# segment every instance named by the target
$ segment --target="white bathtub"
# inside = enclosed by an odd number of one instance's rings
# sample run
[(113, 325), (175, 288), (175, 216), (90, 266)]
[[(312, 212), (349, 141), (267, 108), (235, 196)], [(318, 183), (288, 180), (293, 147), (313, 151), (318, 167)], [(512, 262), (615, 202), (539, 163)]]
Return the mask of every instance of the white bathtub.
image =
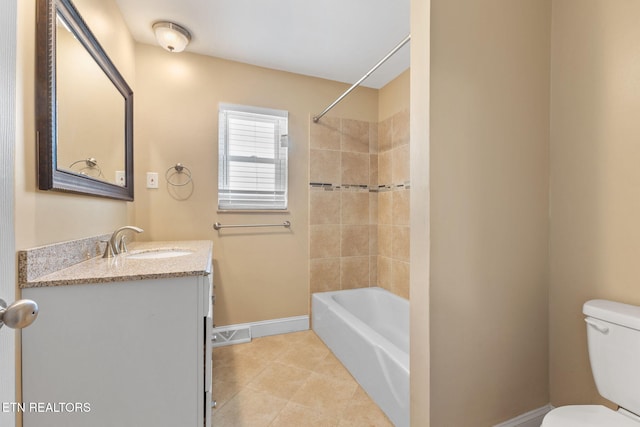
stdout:
[(409, 301), (382, 289), (376, 287), (312, 294), (312, 323), (313, 329), (349, 371), (363, 388), (397, 427), (409, 426)]

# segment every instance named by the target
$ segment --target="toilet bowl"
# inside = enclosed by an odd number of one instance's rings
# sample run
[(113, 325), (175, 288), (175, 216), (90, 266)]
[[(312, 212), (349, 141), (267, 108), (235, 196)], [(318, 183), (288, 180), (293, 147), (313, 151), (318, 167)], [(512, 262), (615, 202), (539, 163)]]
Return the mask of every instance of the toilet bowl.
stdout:
[(640, 307), (604, 300), (592, 300), (584, 304), (583, 312), (586, 316), (588, 346), (591, 368), (598, 391), (603, 397), (620, 406), (617, 411), (598, 405), (573, 405), (560, 407), (552, 410), (544, 417), (541, 427), (640, 427), (640, 383)]

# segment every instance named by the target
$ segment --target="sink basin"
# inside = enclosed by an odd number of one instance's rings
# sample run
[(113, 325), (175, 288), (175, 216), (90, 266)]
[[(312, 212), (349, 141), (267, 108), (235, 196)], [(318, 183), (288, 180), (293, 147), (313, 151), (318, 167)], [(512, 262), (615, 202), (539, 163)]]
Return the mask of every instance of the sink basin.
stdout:
[(192, 254), (194, 251), (183, 249), (154, 249), (140, 252), (136, 252), (128, 254), (126, 258), (133, 259), (155, 259), (172, 258)]

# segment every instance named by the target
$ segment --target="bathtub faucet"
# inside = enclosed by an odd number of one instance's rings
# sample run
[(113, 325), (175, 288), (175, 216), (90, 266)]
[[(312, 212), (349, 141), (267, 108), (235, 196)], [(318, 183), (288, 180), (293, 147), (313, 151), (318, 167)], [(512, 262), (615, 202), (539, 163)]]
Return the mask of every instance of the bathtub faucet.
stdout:
[(130, 230), (139, 233), (143, 232), (143, 229), (133, 226), (124, 226), (115, 230), (108, 241), (103, 258), (107, 258), (112, 257), (121, 253), (127, 252), (127, 248), (126, 248), (124, 232)]

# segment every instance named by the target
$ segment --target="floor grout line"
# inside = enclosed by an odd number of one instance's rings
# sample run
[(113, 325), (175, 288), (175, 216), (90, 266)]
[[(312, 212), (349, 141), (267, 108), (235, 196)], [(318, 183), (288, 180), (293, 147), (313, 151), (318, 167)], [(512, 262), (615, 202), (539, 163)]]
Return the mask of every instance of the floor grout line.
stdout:
[[(371, 400), (320, 339), (311, 330), (283, 335), (258, 338), (249, 343), (215, 348), (213, 353), (214, 375), (213, 399), (220, 395), (220, 404), (213, 412), (213, 420), (216, 427), (237, 426), (251, 427), (314, 426), (346, 426), (359, 425), (388, 427), (393, 426), (383, 413)], [(225, 376), (224, 380), (216, 382), (216, 370)]]

